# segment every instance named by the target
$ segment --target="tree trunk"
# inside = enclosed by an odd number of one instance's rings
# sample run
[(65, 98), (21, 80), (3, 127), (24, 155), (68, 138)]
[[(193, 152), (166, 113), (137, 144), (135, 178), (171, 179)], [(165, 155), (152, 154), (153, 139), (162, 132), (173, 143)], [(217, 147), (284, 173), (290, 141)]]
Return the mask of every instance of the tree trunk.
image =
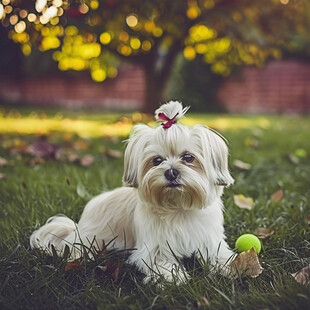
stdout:
[(145, 68), (145, 90), (144, 101), (142, 109), (143, 114), (144, 113), (151, 114), (153, 115), (155, 111), (159, 106), (162, 103), (165, 84), (164, 82), (159, 80), (153, 70), (149, 70), (149, 68)]
[(179, 39), (172, 44), (172, 45), (166, 55), (161, 55), (156, 49), (151, 56), (142, 63), (144, 70), (146, 86), (145, 89), (144, 104), (142, 110), (143, 113), (153, 114), (156, 109), (163, 103), (165, 89), (170, 76), (171, 71), (173, 66), (174, 60), (181, 47)]

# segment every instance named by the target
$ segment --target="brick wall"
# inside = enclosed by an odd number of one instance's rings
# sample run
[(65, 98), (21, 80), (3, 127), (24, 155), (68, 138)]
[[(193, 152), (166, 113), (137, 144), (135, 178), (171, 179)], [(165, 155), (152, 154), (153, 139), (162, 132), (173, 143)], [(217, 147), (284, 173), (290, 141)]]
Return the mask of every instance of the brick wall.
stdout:
[(309, 113), (310, 111), (310, 64), (302, 62), (284, 60), (280, 61), (272, 61), (268, 63), (264, 69), (258, 69), (255, 67), (244, 67), (239, 76), (234, 76), (230, 77), (223, 82), (217, 95), (218, 100), (224, 105), (228, 112), (237, 113)]
[(119, 71), (118, 78), (107, 80), (103, 83), (94, 83), (88, 76), (84, 75), (72, 78), (55, 76), (46, 76), (38, 78), (32, 78), (22, 79), (18, 81), (9, 79), (0, 79), (0, 96), (7, 101), (18, 102), (28, 102), (34, 105), (45, 106), (83, 107), (103, 107), (108, 110), (137, 110), (142, 107), (144, 96), (144, 77), (143, 72), (139, 67), (129, 66), (122, 66)]
[[(118, 77), (112, 80), (108, 80), (103, 83), (94, 83), (86, 76), (71, 79), (67, 78), (48, 76), (41, 78), (30, 78), (18, 81), (0, 78), (0, 98), (11, 101), (29, 102), (36, 105), (54, 106), (58, 105), (68, 107), (102, 107), (108, 110), (140, 110), (143, 104), (145, 85), (143, 72), (140, 67), (126, 65), (120, 68)], [(264, 69), (258, 69), (254, 67), (244, 67), (238, 76), (229, 77), (222, 83), (217, 96), (218, 101), (222, 103), (228, 112), (235, 113), (310, 113), (310, 63), (282, 60), (269, 62)]]

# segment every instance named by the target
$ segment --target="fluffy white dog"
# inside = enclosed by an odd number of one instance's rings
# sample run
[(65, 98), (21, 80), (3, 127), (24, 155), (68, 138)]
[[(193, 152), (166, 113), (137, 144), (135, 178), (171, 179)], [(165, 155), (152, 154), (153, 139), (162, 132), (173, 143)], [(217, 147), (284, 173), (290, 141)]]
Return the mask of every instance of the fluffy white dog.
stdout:
[(77, 224), (65, 216), (55, 216), (49, 219), (44, 226), (32, 233), (30, 240), (31, 247), (50, 251), (52, 244), (61, 256), (66, 246), (70, 247), (72, 261), (84, 255), (80, 244), (90, 247), (94, 246), (94, 238), (97, 247), (114, 239), (110, 246), (118, 249), (135, 248), (129, 258), (129, 262), (135, 265), (150, 278), (160, 274), (170, 281), (174, 278), (173, 273), (179, 274), (179, 259), (190, 256), (199, 250), (205, 260), (215, 265), (224, 266), (233, 254), (226, 243), (223, 225), (223, 205), (221, 199), (224, 187), (231, 185), (234, 181), (228, 170), (228, 150), (226, 144), (221, 136), (209, 128), (199, 125), (189, 128), (176, 122), (188, 111), (178, 102), (172, 101), (161, 106), (155, 113), (155, 118), (163, 123), (154, 129), (146, 125), (135, 125), (128, 142), (124, 157), (123, 187), (101, 194), (90, 201), (86, 206), (80, 220)]

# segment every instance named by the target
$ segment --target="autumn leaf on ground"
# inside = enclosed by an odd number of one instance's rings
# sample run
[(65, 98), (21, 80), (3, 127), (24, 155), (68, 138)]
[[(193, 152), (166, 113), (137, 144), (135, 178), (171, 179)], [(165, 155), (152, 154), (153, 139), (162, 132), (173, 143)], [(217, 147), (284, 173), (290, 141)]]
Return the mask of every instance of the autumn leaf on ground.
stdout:
[(276, 228), (257, 228), (254, 232), (254, 233), (258, 238), (263, 239), (268, 237), (272, 235), (276, 230)]
[(120, 271), (123, 266), (123, 262), (121, 262), (108, 260), (104, 262), (104, 264), (107, 268), (105, 272), (106, 275), (111, 277), (114, 281), (118, 281), (117, 280), (119, 276)]
[(85, 270), (85, 264), (84, 266), (81, 259), (77, 259), (77, 260), (71, 262), (71, 261), (66, 263), (65, 267), (65, 271), (74, 270), (79, 270), (77, 271)]
[(310, 283), (310, 265), (306, 266), (308, 267), (305, 267), (299, 271), (295, 273), (291, 274), (298, 283), (305, 285), (309, 283)]
[(77, 161), (79, 161), (80, 157), (76, 154), (71, 152), (67, 154), (67, 157), (68, 161), (73, 163)]
[(90, 142), (87, 140), (80, 139), (76, 141), (73, 145), (74, 150), (75, 150), (82, 151), (80, 150), (84, 151), (88, 150), (90, 146)]
[(253, 139), (249, 137), (250, 138), (245, 139), (245, 145), (248, 147), (256, 148), (260, 145), (259, 144), (258, 140), (254, 139)]
[(45, 163), (45, 160), (43, 158), (39, 157), (34, 157), (36, 158), (27, 158), (25, 161), (25, 162), (28, 166), (33, 167), (39, 165), (41, 165)]
[(8, 148), (10, 149), (11, 154), (15, 155), (16, 154), (27, 154), (29, 151), (29, 144), (27, 142), (17, 139), (15, 140), (14, 140)]
[(29, 153), (35, 156), (35, 157), (39, 157), (43, 158), (46, 157), (53, 158), (57, 158), (59, 154), (58, 154), (60, 151), (60, 147), (56, 145), (50, 143), (46, 140), (44, 140), (43, 139), (35, 142), (29, 146)]
[(7, 165), (8, 163), (8, 161), (4, 158), (0, 157), (0, 167), (3, 167)]
[(203, 307), (210, 307), (210, 303), (208, 299), (206, 297), (202, 297), (200, 301), (197, 301), (197, 304), (198, 308)]
[(92, 165), (94, 161), (94, 157), (91, 155), (87, 155), (83, 156), (80, 160), (80, 164), (85, 167), (87, 167), (91, 165), (91, 163)]
[(118, 159), (122, 157), (122, 152), (118, 151), (119, 150), (107, 149), (103, 149), (102, 153), (107, 156), (113, 158)]
[(271, 196), (271, 200), (275, 202), (279, 202), (283, 199), (284, 195), (284, 191), (281, 189), (279, 189), (279, 190), (272, 194)]
[(263, 269), (259, 262), (257, 255), (253, 248), (247, 251), (243, 252), (242, 252), (234, 259), (230, 265), (231, 269), (233, 275), (247, 275), (253, 278), (257, 277), (258, 276), (262, 273)]
[(233, 161), (233, 165), (238, 168), (242, 170), (250, 170), (251, 168), (251, 164), (243, 162), (243, 161), (237, 159)]
[(234, 195), (234, 201), (236, 205), (240, 208), (250, 210), (253, 208), (254, 203), (253, 198), (249, 197), (245, 197), (244, 195), (240, 194), (238, 195)]
[(300, 159), (294, 154), (289, 154), (288, 157), (290, 161), (294, 164), (299, 164), (300, 163)]

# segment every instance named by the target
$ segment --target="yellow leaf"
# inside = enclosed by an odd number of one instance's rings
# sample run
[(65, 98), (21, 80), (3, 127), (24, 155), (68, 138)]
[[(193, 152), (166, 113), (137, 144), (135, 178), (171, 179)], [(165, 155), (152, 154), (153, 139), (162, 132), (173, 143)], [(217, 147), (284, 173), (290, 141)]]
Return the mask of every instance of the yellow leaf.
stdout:
[(235, 161), (234, 159), (233, 165), (238, 168), (242, 170), (250, 170), (251, 168), (251, 164), (243, 162), (243, 161), (236, 159)]
[(240, 208), (250, 210), (253, 208), (254, 203), (253, 198), (249, 197), (245, 197), (244, 195), (240, 194), (238, 195), (234, 195), (234, 201), (236, 205)]

